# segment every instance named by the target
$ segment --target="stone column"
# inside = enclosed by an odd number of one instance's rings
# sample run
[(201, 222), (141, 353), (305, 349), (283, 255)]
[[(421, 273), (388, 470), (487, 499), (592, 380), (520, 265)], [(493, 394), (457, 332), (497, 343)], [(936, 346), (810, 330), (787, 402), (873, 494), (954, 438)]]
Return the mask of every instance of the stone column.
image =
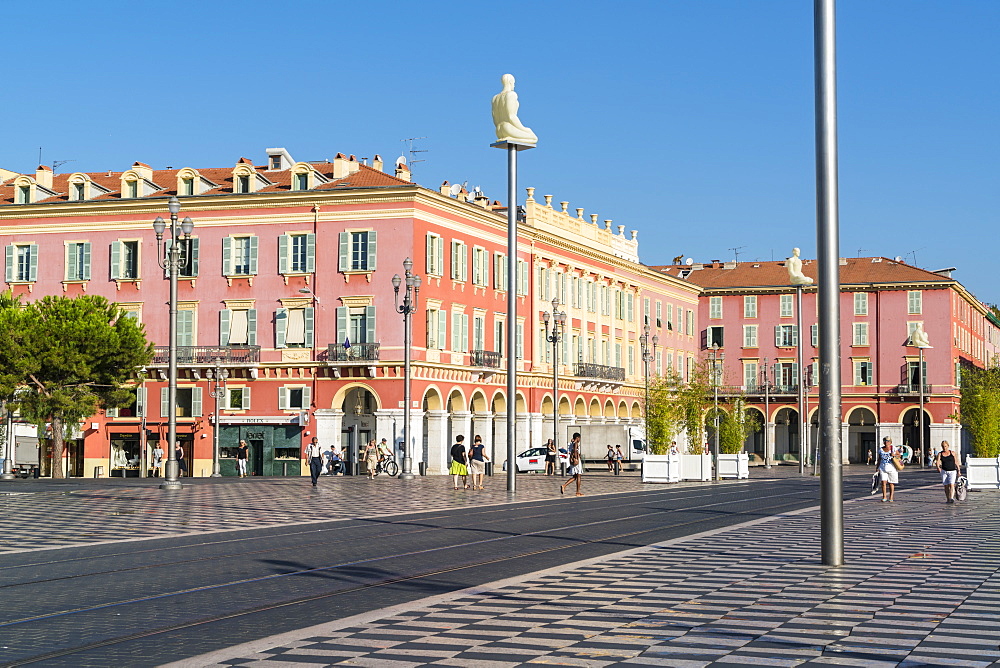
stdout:
[[(528, 413), (529, 425), (529, 440), (531, 444), (540, 447), (544, 446), (547, 441), (551, 436), (551, 429), (545, 430), (543, 426), (544, 424), (544, 416), (540, 413)], [(551, 423), (548, 425), (551, 427)]]
[(471, 416), (471, 428), (467, 434), (465, 442), (467, 446), (471, 446), (475, 435), (481, 435), (484, 443), (487, 447), (486, 451), (492, 458), (493, 438), (493, 427), (494, 419), (499, 419), (499, 414), (496, 416), (490, 413), (473, 413)]
[(343, 420), (344, 412), (340, 409), (316, 409), (313, 415), (314, 425), (313, 423), (314, 433), (322, 446), (335, 445), (339, 448), (343, 449), (342, 436)]
[(450, 445), (448, 441), (447, 421), (449, 412), (441, 410), (426, 411), (427, 435), (427, 450), (428, 474), (434, 475), (447, 473), (449, 462), (449, 455)]
[(482, 434), (484, 443), (487, 447), (487, 451), (494, 463), (494, 475), (500, 475), (501, 471), (502, 462), (506, 460), (506, 444), (507, 432), (506, 413), (495, 413), (493, 417), (493, 434)]
[[(530, 439), (530, 432), (529, 415), (525, 414), (517, 414), (515, 417), (515, 444), (516, 452), (519, 452), (530, 447), (537, 445)], [(506, 452), (504, 452), (503, 460), (506, 461)]]
[(901, 446), (903, 439), (903, 423), (887, 423), (883, 422), (876, 425), (876, 453), (882, 448), (882, 439), (888, 436), (892, 439), (894, 446)]
[(469, 411), (452, 411), (450, 414), (450, 440), (448, 447), (455, 442), (455, 438), (459, 435), (465, 436), (464, 444), (467, 446), (471, 444), (473, 435), (473, 414)]
[[(400, 446), (402, 441), (403, 409), (380, 409), (374, 413), (375, 421), (375, 439), (380, 442), (385, 437), (392, 448), (398, 462), (402, 467), (402, 455)], [(415, 413), (411, 412), (411, 426)]]
[[(841, 456), (843, 465), (847, 465), (849, 462), (849, 443), (850, 423), (842, 423), (841, 436), (841, 445), (842, 451)], [(819, 444), (818, 435), (811, 446), (818, 452)]]
[(776, 426), (774, 422), (767, 422), (765, 426), (766, 434), (765, 459), (773, 465), (778, 464), (775, 460), (775, 446)]

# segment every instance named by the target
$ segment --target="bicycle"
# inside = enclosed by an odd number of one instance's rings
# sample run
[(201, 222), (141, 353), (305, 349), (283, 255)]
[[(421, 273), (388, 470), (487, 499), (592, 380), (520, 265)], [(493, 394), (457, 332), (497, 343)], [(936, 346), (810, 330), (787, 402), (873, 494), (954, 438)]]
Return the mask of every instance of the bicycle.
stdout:
[(398, 476), (399, 471), (399, 467), (393, 456), (387, 455), (380, 460), (376, 466), (373, 475), (376, 476), (383, 472), (392, 477)]

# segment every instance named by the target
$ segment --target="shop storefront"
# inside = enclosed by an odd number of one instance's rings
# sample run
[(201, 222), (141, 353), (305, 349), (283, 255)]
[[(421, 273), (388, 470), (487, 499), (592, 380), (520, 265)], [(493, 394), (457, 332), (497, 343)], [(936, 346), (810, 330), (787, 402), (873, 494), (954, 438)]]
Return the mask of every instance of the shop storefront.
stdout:
[(220, 471), (223, 476), (238, 476), (237, 459), (237, 449), (241, 440), (245, 440), (250, 448), (248, 474), (256, 476), (299, 476), (302, 472), (302, 428), (298, 423), (298, 418), (284, 416), (246, 418), (224, 417), (220, 426)]

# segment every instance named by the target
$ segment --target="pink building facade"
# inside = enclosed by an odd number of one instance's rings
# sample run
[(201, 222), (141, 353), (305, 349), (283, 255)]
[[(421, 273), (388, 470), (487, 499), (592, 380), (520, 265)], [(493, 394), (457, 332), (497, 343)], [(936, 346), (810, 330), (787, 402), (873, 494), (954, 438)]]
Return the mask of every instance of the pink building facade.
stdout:
[[(938, 448), (943, 439), (957, 446), (963, 441), (958, 420), (960, 370), (966, 366), (982, 367), (994, 360), (1000, 344), (1000, 321), (945, 270), (934, 273), (882, 257), (841, 259), (841, 315), (842, 437), (844, 462), (862, 463), (885, 435), (918, 450), (920, 440), (918, 415), (923, 394), (923, 441), (929, 451)], [(662, 272), (697, 284), (704, 288), (699, 307), (700, 343), (703, 357), (718, 356), (723, 372), (724, 397), (744, 395), (767, 428), (749, 439), (747, 449), (760, 462), (796, 462), (800, 456), (797, 353), (802, 344), (811, 443), (817, 440), (818, 374), (817, 298), (814, 285), (803, 290), (800, 334), (795, 289), (790, 285), (784, 262), (715, 263), (661, 267)], [(910, 345), (911, 334), (919, 324), (926, 333), (932, 347), (922, 350)], [(802, 272), (816, 279), (816, 263), (806, 260)]]
[[(534, 446), (578, 423), (639, 425), (645, 374), (690, 364), (697, 354), (698, 286), (639, 264), (637, 234), (562, 207), (536, 201), (529, 188), (518, 241), (518, 276), (506, 276), (506, 225), (503, 205), (477, 194), (425, 189), (411, 182), (405, 165), (388, 174), (378, 157), (370, 166), (343, 154), (323, 163), (295, 162), (285, 149), (268, 149), (264, 166), (243, 158), (226, 168), (153, 169), (139, 162), (123, 172), (56, 174), (43, 167), (31, 174), (0, 173), (0, 242), (5, 248), (5, 286), (28, 301), (50, 294), (106, 296), (143, 323), (158, 351), (131, 406), (103, 411), (80, 424), (63, 465), (70, 475), (146, 475), (151, 448), (167, 438), (166, 365), (168, 283), (158, 263), (152, 220), (166, 214), (166, 200), (175, 194), (195, 226), (179, 285), (179, 357), (178, 432), (191, 475), (211, 474), (214, 439), (218, 434), (223, 475), (235, 473), (234, 449), (240, 439), (250, 441), (255, 475), (303, 475), (302, 446), (314, 435), (324, 444), (349, 449), (355, 439), (384, 438), (402, 449), (404, 335), (391, 280), (409, 257), (422, 281), (412, 327), (411, 454), (428, 474), (446, 471), (448, 446), (457, 434), (482, 434), (499, 466), (505, 457), (506, 411), (515, 410), (518, 447)], [(555, 352), (546, 340), (542, 317), (555, 296), (568, 315), (565, 336)], [(509, 332), (517, 341), (518, 396), (506, 398), (507, 362), (502, 344)], [(560, 401), (553, 405), (552, 365), (559, 365)], [(518, 300), (517, 323), (507, 323), (507, 299)], [(643, 340), (647, 343), (649, 364), (643, 363)], [(46, 467), (45, 436), (39, 433)]]

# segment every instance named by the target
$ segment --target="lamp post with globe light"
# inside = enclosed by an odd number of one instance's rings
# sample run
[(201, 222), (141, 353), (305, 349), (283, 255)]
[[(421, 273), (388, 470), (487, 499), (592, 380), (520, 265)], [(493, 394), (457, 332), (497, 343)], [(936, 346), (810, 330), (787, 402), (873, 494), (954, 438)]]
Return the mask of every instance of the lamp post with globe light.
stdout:
[[(403, 314), (404, 324), (404, 403), (403, 426), (403, 469), (399, 479), (413, 479), (411, 447), (410, 413), (411, 407), (411, 355), (410, 351), (412, 334), (412, 314), (417, 310), (417, 302), (421, 281), (420, 277), (412, 273), (412, 260), (408, 257), (403, 261), (404, 275), (403, 279), (397, 274), (393, 276), (392, 281), (395, 297), (395, 307), (398, 313)], [(405, 285), (404, 295), (401, 304), (399, 297), (401, 285)]]
[(169, 283), (168, 394), (168, 433), (167, 456), (164, 481), (159, 488), (169, 490), (179, 489), (183, 486), (179, 481), (179, 465), (176, 454), (177, 370), (177, 326), (178, 278), (180, 269), (186, 261), (189, 243), (194, 224), (190, 217), (185, 217), (178, 226), (178, 216), (181, 206), (180, 202), (176, 196), (172, 196), (168, 201), (170, 240), (168, 244), (162, 243), (167, 224), (162, 217), (157, 217), (153, 223), (153, 227), (157, 241), (157, 256), (159, 265), (167, 272)]
[[(560, 300), (556, 296), (552, 301), (552, 313), (544, 312), (542, 316), (544, 322), (546, 337), (546, 341), (552, 344), (553, 350), (553, 442), (556, 448), (559, 449), (558, 408), (558, 380), (559, 352), (558, 345), (562, 338), (567, 316), (565, 311), (559, 311)], [(550, 320), (552, 325), (550, 330)]]

